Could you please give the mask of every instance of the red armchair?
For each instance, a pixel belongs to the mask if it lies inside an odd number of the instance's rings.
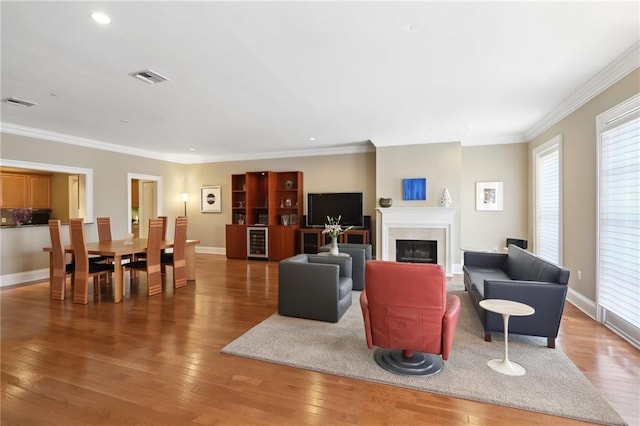
[[[375,361],[383,368],[397,374],[423,376],[440,373],[449,356],[460,313],[460,301],[458,297],[446,294],[446,277],[443,269],[440,265],[377,261],[373,260],[366,263],[366,288],[361,294],[360,301],[363,314],[367,344],[370,349],[375,345],[379,347],[374,354]]]

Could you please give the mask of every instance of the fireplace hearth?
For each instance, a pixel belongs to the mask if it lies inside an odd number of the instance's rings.
[[[396,262],[419,263],[426,263],[437,264],[437,241],[433,240],[408,240],[398,239],[396,242]]]

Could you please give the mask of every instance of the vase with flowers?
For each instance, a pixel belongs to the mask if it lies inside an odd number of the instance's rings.
[[[17,208],[13,209],[12,216],[13,223],[17,226],[22,226],[23,224],[27,224],[31,223],[32,217],[32,210],[29,208]]]
[[[331,238],[331,243],[329,253],[332,255],[338,255],[339,252],[337,242],[338,236],[345,233],[350,230],[352,226],[342,229],[340,222],[341,216],[334,218],[327,216],[327,223],[325,223],[325,229],[321,232],[324,234],[328,234]]]

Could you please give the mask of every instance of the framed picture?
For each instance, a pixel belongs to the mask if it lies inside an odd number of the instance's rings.
[[[426,200],[426,178],[407,178],[403,180],[403,200]]]
[[[476,210],[483,211],[503,211],[503,182],[476,182]]]
[[[220,213],[222,209],[221,208],[221,186],[203,186],[201,189],[201,212],[205,212]]]

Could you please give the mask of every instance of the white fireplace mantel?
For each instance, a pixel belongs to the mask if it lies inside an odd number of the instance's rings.
[[[395,260],[395,245],[394,232],[410,233],[414,231],[417,235],[426,230],[431,230],[443,236],[437,240],[439,246],[443,245],[444,261],[437,261],[445,267],[447,276],[452,276],[452,254],[453,246],[452,242],[454,230],[456,208],[438,207],[390,207],[388,208],[377,208],[379,231],[380,231],[378,252],[382,260]]]

